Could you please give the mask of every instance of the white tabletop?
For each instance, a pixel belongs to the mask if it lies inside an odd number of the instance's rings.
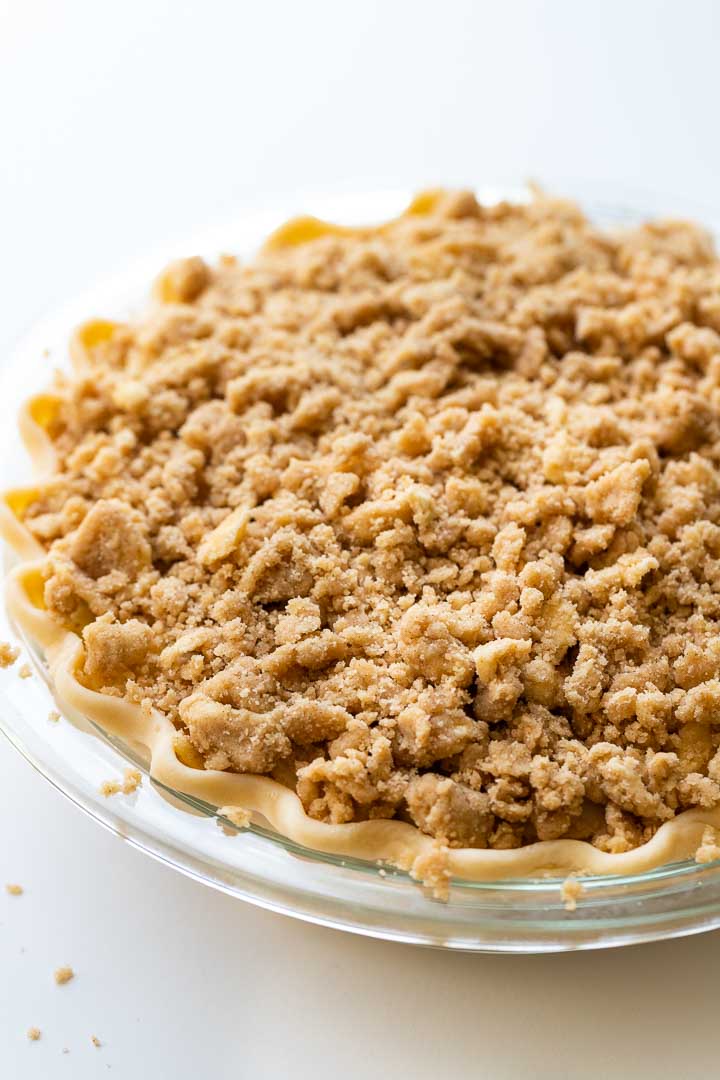
[[[177,237],[275,193],[287,193],[288,210],[298,209],[300,189],[351,189],[526,179],[611,181],[717,203],[720,145],[716,137],[720,9],[711,2],[507,3],[364,0],[364,4],[134,0],[109,5],[83,0],[0,0],[0,350],[44,310],[152,247],[176,254]],[[340,934],[251,908],[181,877],[107,834],[60,797],[3,740],[0,744],[0,881],[23,884],[23,896],[0,895],[0,1076],[9,1080],[44,1080],[48,1077],[311,1078],[478,1076],[491,1078],[703,1078],[717,1073],[715,1026],[720,934],[603,953],[521,958],[451,955]],[[70,964],[77,977],[57,987],[53,971]],[[38,1043],[25,1037],[31,1025],[43,1031]]]

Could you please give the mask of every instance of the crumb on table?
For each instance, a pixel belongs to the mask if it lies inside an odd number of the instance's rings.
[[[61,714],[56,710],[51,710],[48,715],[48,720],[56,724],[61,718]]]
[[[31,1026],[27,1031],[27,1036],[28,1040],[32,1041],[36,1041],[40,1040],[42,1034],[40,1029],[35,1026]]]
[[[72,968],[68,966],[61,966],[54,972],[54,978],[57,985],[65,985],[74,978],[75,974]]]
[[[23,888],[20,884],[12,883],[8,883],[5,887],[8,894],[12,896],[19,896],[23,894]]]
[[[25,679],[32,677],[32,669],[28,663],[24,663],[18,670],[18,674],[20,678]]]
[[[96,1035],[92,1035],[91,1038],[92,1045],[99,1049],[102,1045],[101,1041],[99,1039]]]

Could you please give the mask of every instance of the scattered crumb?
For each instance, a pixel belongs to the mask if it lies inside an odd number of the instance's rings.
[[[136,769],[129,768],[125,770],[124,779],[122,786],[122,790],[124,794],[133,794],[142,783],[142,774]]]
[[[8,894],[14,896],[18,896],[22,895],[24,890],[22,886],[18,884],[8,883],[5,887]]]
[[[48,715],[48,720],[54,723],[58,722],[61,718],[61,714],[56,710],[51,710]]]
[[[142,782],[142,774],[136,769],[129,768],[125,770],[123,781],[113,779],[105,781],[100,785],[100,793],[106,797],[112,796],[121,792],[128,795],[135,792]]]
[[[41,1036],[41,1031],[38,1027],[32,1026],[27,1031],[27,1036],[28,1040],[32,1041],[36,1041],[40,1040]]]
[[[249,811],[244,808],[237,806],[226,806],[219,808],[219,814],[228,820],[239,829],[245,828],[249,826],[251,821],[251,815]]]
[[[387,876],[387,872],[384,868],[380,868],[378,871],[379,876],[383,877],[383,878]]]
[[[6,668],[14,664],[20,654],[20,649],[3,640],[0,644],[0,667]]]
[[[577,901],[581,896],[583,892],[583,886],[572,873],[566,878],[561,887],[561,896],[565,910],[569,912],[574,912],[577,907]]]
[[[99,1039],[96,1035],[92,1035],[91,1038],[92,1045],[99,1049],[102,1045],[101,1041]]]
[[[25,679],[30,678],[32,674],[32,670],[29,664],[25,663],[18,669],[18,674],[20,678]]]
[[[73,979],[75,974],[72,968],[68,966],[64,966],[57,969],[54,974],[56,984],[63,985],[67,983]]]
[[[712,826],[707,826],[703,832],[701,842],[695,854],[695,861],[700,864],[710,863],[716,860],[720,859],[720,847],[718,844],[718,835],[716,829]]]
[[[435,839],[432,844],[430,850],[416,857],[409,868],[409,873],[411,877],[431,889],[433,897],[438,900],[447,901],[449,897],[449,889],[451,878],[451,873],[449,869],[449,854],[448,847]]]

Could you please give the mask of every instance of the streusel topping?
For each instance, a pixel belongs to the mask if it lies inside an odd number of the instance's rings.
[[[47,425],[58,454],[58,472],[24,513],[27,525],[47,549],[45,603],[53,617],[83,636],[85,684],[165,712],[178,727],[178,754],[197,767],[266,774],[295,789],[310,817],[334,823],[398,816],[448,845],[505,848],[561,837],[584,839],[611,853],[637,846],[682,809],[720,802],[720,266],[707,235],[685,222],[658,222],[614,236],[592,227],[574,204],[541,197],[528,204],[481,207],[469,192],[419,199],[415,211],[378,230],[334,230],[297,245],[274,243],[248,267],[226,257],[212,269],[197,257],[175,264],[161,277],[154,307],[132,324],[89,323],[78,335],[75,376],[60,380]]]

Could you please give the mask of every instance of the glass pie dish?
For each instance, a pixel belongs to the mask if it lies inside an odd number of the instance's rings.
[[[687,815],[672,823],[674,842],[668,845],[658,834],[654,857],[618,861],[635,872],[622,875],[585,874],[572,890],[562,891],[568,868],[528,878],[482,880],[453,877],[448,899],[440,901],[403,871],[362,858],[313,849],[279,834],[256,816],[249,828],[238,829],[231,819],[197,794],[185,794],[155,772],[138,790],[107,799],[100,788],[130,763],[148,775],[149,761],[140,744],[114,736],[79,711],[83,701],[75,696],[75,708],[63,704],[61,722],[48,719],[54,707],[47,663],[40,649],[27,638],[25,644],[42,679],[3,678],[5,705],[1,725],[12,741],[54,784],[96,818],[148,852],[207,883],[244,898],[299,917],[381,937],[469,950],[541,951],[620,944],[706,929],[719,923],[720,880],[717,866],[679,860],[659,867],[657,853],[684,854],[696,848],[702,816]],[[16,418],[22,402],[45,385],[53,362],[63,365],[72,328],[89,316],[126,317],[144,298],[148,282],[164,260],[155,259],[83,296],[43,322],[23,340],[3,374],[3,485],[16,488],[30,467],[16,433]],[[183,249],[213,257],[222,249],[249,255],[291,207],[256,212],[183,243]],[[304,207],[324,218],[350,224],[389,219],[409,201],[401,192],[309,200]],[[591,218],[601,225],[628,224],[666,209],[689,211],[673,202],[664,207],[646,198],[632,201],[643,209],[636,213],[582,191],[578,198]],[[506,189],[479,191],[481,201],[527,197],[527,192]],[[523,864],[546,866],[550,857],[545,853]],[[512,865],[505,851],[495,859],[496,866]],[[4,614],[3,636],[14,633]],[[708,222],[708,213],[690,210],[690,214]]]

